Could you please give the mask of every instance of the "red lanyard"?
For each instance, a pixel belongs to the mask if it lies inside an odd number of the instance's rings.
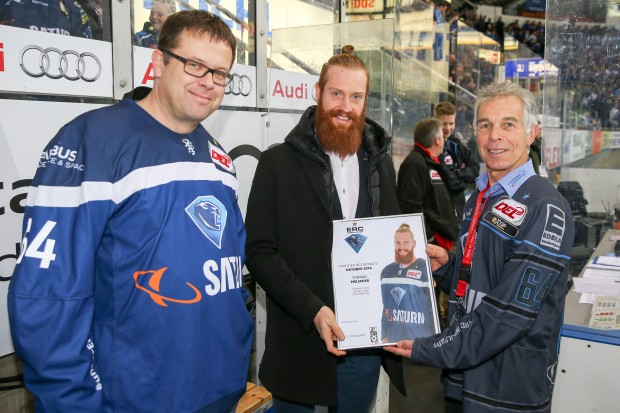
[[[464,297],[469,282],[471,265],[473,258],[477,234],[477,229],[480,217],[490,197],[483,198],[490,186],[487,184],[486,188],[480,192],[477,198],[476,205],[468,231],[468,236],[464,250],[459,273],[459,279],[456,292],[456,296],[462,298]]]

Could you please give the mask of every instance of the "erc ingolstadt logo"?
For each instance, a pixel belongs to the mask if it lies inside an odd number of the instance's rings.
[[[213,196],[202,196],[197,198],[189,205],[185,209],[186,212],[204,235],[218,248],[221,249],[221,242],[227,218],[227,211],[223,204],[218,199]]]
[[[367,237],[361,234],[353,234],[344,239],[350,247],[357,253],[359,253],[359,252],[366,241]]]

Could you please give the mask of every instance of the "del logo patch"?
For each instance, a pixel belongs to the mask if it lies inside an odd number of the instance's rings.
[[[450,155],[446,155],[443,160],[444,164],[447,165],[451,166],[454,163],[452,157]]]
[[[213,162],[223,168],[227,171],[233,173],[235,172],[235,168],[232,160],[223,150],[209,142],[209,152]]]
[[[360,251],[367,239],[367,237],[361,234],[354,234],[345,238],[345,242],[357,253]]]
[[[523,221],[527,212],[527,207],[524,205],[510,198],[502,198],[492,206],[491,211],[496,215],[502,219],[516,226],[520,226]]]
[[[442,182],[440,174],[435,170],[433,169],[431,169],[429,170],[430,174],[431,183],[436,184],[441,184]]]
[[[227,211],[223,204],[216,198],[211,196],[202,196],[197,198],[185,208],[185,211],[200,230],[217,248],[221,249],[221,242],[227,218]]]
[[[413,270],[411,269],[407,271],[406,276],[406,277],[418,280],[421,279],[422,272],[418,270]]]

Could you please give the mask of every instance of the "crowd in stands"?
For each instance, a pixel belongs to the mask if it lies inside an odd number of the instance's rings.
[[[458,19],[473,28],[498,41],[505,35],[510,35],[555,66],[559,68],[561,88],[566,98],[567,119],[572,127],[591,130],[604,129],[620,129],[620,28],[614,25],[592,25],[570,22],[561,26],[551,26],[546,35],[544,23],[540,21],[528,20],[521,24],[517,21],[505,24],[501,17],[495,22],[471,9],[459,15],[448,8],[446,15],[446,21],[454,21]],[[450,56],[455,62],[450,74],[454,81],[468,91],[475,94],[477,89],[473,79],[479,76],[479,84],[483,85],[493,80],[484,78],[493,71],[481,68],[476,74],[476,57],[460,50],[458,57]],[[456,124],[461,124],[458,118],[469,119],[469,109],[466,104],[460,106]],[[545,48],[545,34],[547,44]]]
[[[543,21],[539,20],[527,20],[521,25],[518,20],[512,22],[506,25],[501,16],[495,21],[481,14],[477,14],[475,9],[470,9],[460,15],[460,20],[469,26],[490,37],[502,44],[504,39],[505,35],[509,35],[532,50],[536,54],[544,57],[545,41],[545,27]]]
[[[561,87],[566,91],[566,105],[569,119],[575,127],[586,129],[616,129],[620,127],[620,61],[620,29],[613,25],[578,25],[574,23],[560,26],[552,26],[548,33],[548,46],[546,59],[559,68]]]

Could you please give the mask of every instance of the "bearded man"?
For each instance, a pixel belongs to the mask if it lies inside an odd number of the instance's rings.
[[[356,351],[350,354],[337,349],[333,341],[346,339],[335,318],[331,264],[333,220],[399,214],[394,168],[388,153],[390,139],[380,125],[365,117],[369,83],[368,71],[363,61],[353,54],[353,46],[345,46],[340,54],[332,56],[322,69],[316,88],[317,106],[309,107],[282,144],[263,152],[259,161],[248,203],[246,220],[247,236],[247,265],[251,273],[267,294],[267,325],[265,351],[259,370],[259,379],[273,395],[275,412],[314,412],[314,406],[330,406],[330,411],[349,412],[367,412],[373,402],[382,361],[394,384],[404,393],[401,361],[378,349]]]
[[[394,238],[395,261],[384,268],[381,273],[381,288],[383,305],[382,326],[382,342],[387,343],[407,339],[423,337],[435,334],[435,313],[430,294],[433,287],[429,278],[426,260],[422,258],[417,258],[414,251],[416,243],[413,233],[408,224],[402,223],[396,231]]]

